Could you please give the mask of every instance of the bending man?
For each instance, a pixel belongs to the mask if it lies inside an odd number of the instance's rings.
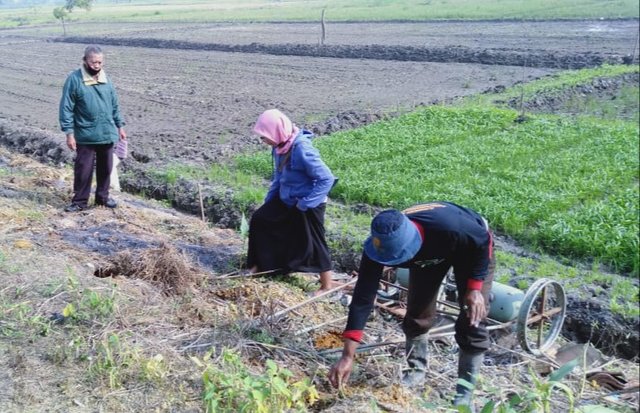
[[[485,220],[473,210],[448,202],[434,202],[414,206],[402,212],[395,210],[387,210],[378,214],[371,223],[371,235],[365,242],[358,278],[350,308],[346,329],[343,334],[344,346],[342,357],[330,368],[329,379],[336,388],[347,381],[352,370],[355,352],[362,338],[364,326],[373,307],[384,266],[410,268],[406,317],[403,322],[403,330],[405,334],[408,368],[403,371],[402,383],[410,387],[422,385],[426,376],[427,342],[427,333],[436,319],[436,305],[439,288],[450,267],[454,268],[459,302],[461,310],[455,325],[455,338],[460,348],[458,372],[459,378],[474,385],[485,351],[489,348],[490,340],[485,321],[488,311],[488,297],[493,277],[494,262],[492,235]],[[470,405],[472,390],[460,381],[456,387],[455,405]]]

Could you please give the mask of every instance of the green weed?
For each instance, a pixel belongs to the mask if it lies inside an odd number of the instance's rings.
[[[10,255],[0,250],[0,269],[8,274],[14,274],[19,273],[24,270],[21,264],[15,262],[15,260],[12,260]]]
[[[158,384],[162,383],[169,373],[169,369],[166,362],[161,354],[157,354],[152,357],[145,360],[141,360],[142,370],[142,379]]]
[[[89,353],[90,353],[86,338],[82,334],[79,329],[68,330],[72,338],[67,337],[50,347],[44,349],[45,353],[45,358],[54,364],[61,366],[68,362],[83,362],[90,359]]]
[[[180,180],[201,182],[206,181],[214,182],[218,185],[233,188],[232,201],[238,209],[243,210],[262,201],[266,193],[267,184],[260,178],[250,174],[244,173],[238,170],[232,170],[228,167],[223,165],[213,164],[208,169],[202,167],[179,165],[169,165],[161,171],[158,170],[152,171],[152,176],[166,183],[169,187],[169,191],[173,191],[172,187],[177,184]]]
[[[179,179],[192,179],[204,175],[204,169],[202,168],[180,164],[169,164],[161,170],[152,170],[151,172],[152,176],[160,179],[169,185],[175,185]]]
[[[482,413],[552,413],[553,399],[561,397],[554,392],[558,389],[568,404],[568,413],[574,413],[575,396],[572,389],[560,381],[573,371],[578,364],[578,358],[569,362],[550,374],[546,380],[539,378],[535,372],[531,371],[530,376],[533,382],[533,386],[529,388],[525,388],[514,391],[510,391],[505,398],[502,394],[502,389],[489,389],[489,401],[484,404],[480,411]],[[460,406],[457,408],[459,413],[471,413],[469,406]]]
[[[65,266],[66,275],[67,289],[71,291],[74,291],[78,289],[79,285],[79,284],[76,273],[74,268],[70,266]]]
[[[611,310],[615,313],[621,314],[631,318],[632,317],[636,318],[640,316],[640,308],[637,306],[640,301],[640,292],[637,286],[628,280],[622,280],[615,283],[611,286],[610,305]]]
[[[224,349],[220,358],[214,362],[210,360],[210,355],[205,356],[202,360],[192,357],[197,366],[203,369],[202,377],[204,386],[203,399],[206,413],[248,411],[259,413],[266,413],[278,411],[306,411],[308,406],[313,405],[318,398],[317,391],[307,378],[295,382],[292,374],[289,370],[279,367],[273,360],[267,360],[264,374],[252,374],[242,362],[239,355],[232,350]]]
[[[617,118],[626,119],[637,124],[640,120],[639,113],[638,96],[640,96],[640,89],[637,87],[626,86],[621,88],[613,98],[608,97],[605,99],[598,96],[574,96],[561,107],[560,112],[593,116],[604,119],[613,119]]]
[[[88,292],[88,294],[84,295],[83,299],[81,303],[81,307],[88,308],[91,313],[94,314],[94,317],[101,318],[109,316],[113,313],[114,307],[115,290],[114,289],[108,297],[99,293],[100,292],[92,291]]]
[[[32,310],[28,302],[20,302],[16,303],[11,299],[5,299],[0,296],[1,301],[0,302],[0,335],[7,337],[14,338],[23,336],[27,333],[23,327],[27,314]]]
[[[128,349],[125,345],[121,343],[120,337],[117,334],[113,333],[99,343],[90,363],[89,371],[92,376],[107,382],[109,387],[113,389],[121,387],[125,379],[132,377],[131,370],[132,366],[136,366],[136,360],[138,359],[137,350]]]

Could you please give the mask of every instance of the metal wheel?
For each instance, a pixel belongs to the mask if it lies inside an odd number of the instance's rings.
[[[520,344],[523,349],[534,355],[539,356],[552,345],[560,333],[563,325],[566,313],[566,296],[563,287],[555,281],[547,279],[540,279],[533,283],[526,293],[519,312],[517,322],[517,333]]]

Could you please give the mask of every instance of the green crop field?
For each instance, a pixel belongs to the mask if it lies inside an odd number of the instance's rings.
[[[638,18],[638,2],[634,0],[622,0],[611,2],[592,0],[542,0],[531,2],[516,0],[343,0],[278,1],[227,0],[212,2],[199,0],[191,1],[171,1],[137,1],[129,3],[96,2],[91,11],[75,10],[69,17],[74,21],[166,22],[171,21],[194,22],[217,21],[309,21],[318,20],[323,9],[326,9],[326,19],[333,21],[421,20],[448,19],[569,19],[592,18]],[[56,23],[52,13],[53,6],[41,6],[16,9],[0,8],[0,28]]]
[[[639,129],[637,122],[601,119],[589,116],[569,117],[550,115],[533,115],[521,123],[517,111],[476,104],[465,104],[457,107],[434,106],[421,109],[396,119],[376,123],[363,128],[335,134],[315,142],[325,160],[341,180],[331,195],[347,203],[363,202],[378,206],[403,208],[418,202],[433,200],[448,200],[472,207],[484,214],[498,230],[528,245],[562,256],[605,263],[618,271],[638,274],[638,206]],[[267,178],[272,169],[270,156],[240,157],[239,166],[245,171],[258,171]],[[581,78],[598,71],[580,71],[572,75]]]

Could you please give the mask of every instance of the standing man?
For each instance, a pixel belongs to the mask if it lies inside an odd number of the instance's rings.
[[[427,363],[427,333],[436,320],[436,307],[439,288],[450,267],[454,268],[459,303],[461,309],[455,325],[455,338],[460,348],[458,371],[459,382],[456,387],[455,405],[470,405],[473,390],[468,383],[474,384],[486,350],[490,347],[490,340],[485,321],[489,304],[488,295],[491,288],[494,266],[492,235],[486,222],[476,211],[448,202],[434,202],[414,206],[402,212],[395,210],[387,210],[378,214],[371,223],[371,235],[365,242],[358,277],[351,304],[346,328],[343,334],[344,346],[342,357],[330,368],[329,379],[334,387],[338,387],[347,381],[352,370],[355,353],[358,345],[361,341],[365,324],[373,307],[384,265],[410,269],[406,316],[402,322],[406,340],[405,348],[408,367],[403,371],[402,384],[411,387],[423,385],[425,379]]]
[[[113,149],[115,141],[127,139],[124,127],[125,123],[120,113],[118,99],[114,86],[108,79],[103,69],[104,55],[100,47],[93,45],[85,47],[82,66],[70,74],[65,82],[59,108],[59,120],[62,130],[66,135],[67,146],[76,153],[74,168],[74,195],[70,205],[64,209],[68,212],[77,212],[87,208],[91,190],[93,172],[95,162],[96,180],[95,205],[116,208],[117,204],[109,195],[110,177],[113,165]]]

